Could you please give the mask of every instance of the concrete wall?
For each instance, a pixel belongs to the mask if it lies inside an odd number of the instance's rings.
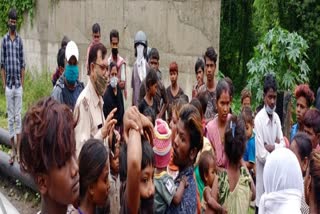
[[[168,72],[168,66],[171,61],[176,61],[179,66],[179,84],[190,97],[192,86],[195,81],[194,64],[198,56],[202,55],[208,46],[213,46],[219,53],[220,13],[220,0],[59,0],[57,4],[50,0],[37,0],[37,11],[32,25],[28,19],[20,31],[24,44],[27,65],[31,72],[38,70],[48,70],[52,72],[56,66],[56,56],[62,37],[66,35],[77,43],[80,50],[81,79],[86,82],[85,67],[86,50],[91,39],[91,27],[93,23],[98,22],[102,29],[102,42],[108,47],[108,54],[110,53],[109,38],[109,31],[114,28],[120,32],[120,48],[119,53],[126,59],[130,67],[134,63],[133,40],[135,33],[139,30],[143,30],[147,34],[149,46],[158,48],[160,55],[160,66],[163,74],[163,78],[166,86],[170,84]],[[126,71],[129,78],[127,87],[130,87],[131,68]]]

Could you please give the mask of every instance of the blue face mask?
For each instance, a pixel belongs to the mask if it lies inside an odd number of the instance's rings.
[[[77,65],[66,65],[65,72],[64,70],[64,75],[66,79],[66,80],[70,85],[74,85],[79,76],[79,70]]]

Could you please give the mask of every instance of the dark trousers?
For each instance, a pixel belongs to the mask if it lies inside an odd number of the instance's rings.
[[[255,214],[258,214],[258,209],[259,209],[256,205],[255,210]]]

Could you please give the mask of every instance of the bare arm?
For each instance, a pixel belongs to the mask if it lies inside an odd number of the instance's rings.
[[[174,205],[176,205],[180,204],[181,200],[182,200],[185,188],[188,186],[187,179],[185,176],[181,179],[181,181],[174,196],[172,201]]]
[[[218,190],[219,192],[218,183],[218,176],[215,176],[214,180],[211,191],[210,188],[206,188],[204,191],[204,199],[207,203],[208,206],[206,207],[217,212],[226,213],[226,211],[224,207],[220,205],[217,201],[218,201]]]
[[[166,110],[168,105],[168,103],[164,104],[163,104],[161,109],[157,117],[158,118],[162,118],[162,117]]]
[[[137,189],[137,185],[138,185],[140,181],[141,167],[142,154],[141,141],[141,137],[140,133],[133,129],[129,129],[129,138],[127,144],[127,186],[126,193],[125,197],[127,197],[128,207],[130,211],[130,213],[138,213],[138,211],[140,203],[140,193]]]

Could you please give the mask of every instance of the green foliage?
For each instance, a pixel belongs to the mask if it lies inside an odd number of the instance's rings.
[[[0,3],[0,12],[1,10],[0,17],[0,35],[4,35],[8,30],[7,24],[8,22],[8,16],[9,10],[14,7],[17,11],[18,20],[17,21],[17,25],[18,29],[20,28],[24,20],[24,16],[27,12],[30,17],[32,22],[34,17],[36,4],[36,0],[1,0]]]
[[[258,101],[262,100],[263,94],[263,88],[262,88],[264,77],[269,73],[275,75],[279,90],[293,90],[296,85],[301,83],[305,83],[309,81],[308,76],[310,69],[306,62],[307,58],[307,54],[306,54],[308,47],[307,42],[300,36],[296,33],[291,33],[279,27],[275,27],[268,32],[264,37],[261,43],[258,44],[255,48],[255,55],[247,64],[249,75],[248,87],[253,93],[253,97],[256,97]]]
[[[30,71],[26,71],[25,75],[25,79],[23,93],[23,98],[22,115],[24,115],[28,108],[41,98],[46,96],[50,96],[52,90],[52,86],[50,73],[44,71],[40,73],[35,71],[32,75]],[[0,87],[1,87],[0,94],[0,127],[5,128],[7,128],[6,107],[6,99],[3,88],[1,82]]]

